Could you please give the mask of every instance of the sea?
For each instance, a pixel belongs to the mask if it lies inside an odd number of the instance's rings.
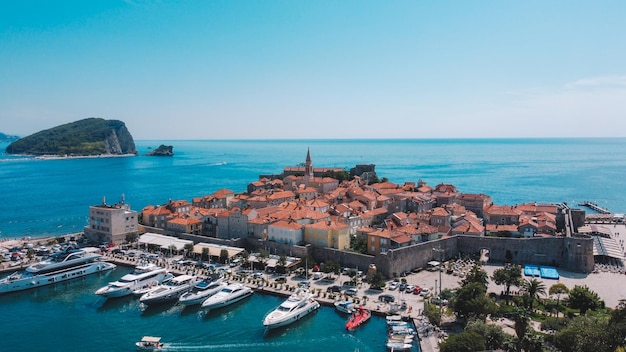
[[[512,205],[529,202],[548,203],[565,202],[574,207],[583,201],[591,201],[615,213],[626,213],[626,138],[543,138],[539,139],[444,139],[268,140],[204,140],[136,141],[138,156],[127,157],[46,159],[0,154],[0,240],[28,238],[34,239],[80,232],[87,223],[89,206],[123,201],[138,211],[147,206],[208,195],[224,187],[238,193],[264,174],[280,174],[284,168],[304,163],[308,150],[314,167],[351,168],[358,164],[374,164],[377,176],[399,184],[421,180],[432,186],[442,183],[455,185],[460,192],[488,194],[497,205]],[[206,314],[198,310],[170,304],[143,311],[135,298],[106,300],[94,294],[96,289],[128,272],[130,268],[119,267],[113,271],[47,287],[0,296],[0,338],[2,351],[115,351],[134,350],[134,342],[146,335],[161,336],[169,350],[194,351],[384,351],[386,335],[383,318],[376,317],[353,333],[344,330],[346,317],[325,306],[304,320],[281,330],[265,332],[262,323],[263,316],[281,302],[282,298],[257,294],[233,307]],[[144,155],[161,144],[173,145],[174,157],[157,157]],[[0,150],[4,150],[8,143],[0,143]]]

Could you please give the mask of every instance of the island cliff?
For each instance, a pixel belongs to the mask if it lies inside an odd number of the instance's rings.
[[[100,118],[88,118],[41,131],[18,140],[10,144],[6,149],[6,153],[13,154],[42,155],[75,156],[137,154],[133,138],[122,121],[116,120],[107,120]]]

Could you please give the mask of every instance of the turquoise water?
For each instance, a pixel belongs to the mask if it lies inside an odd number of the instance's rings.
[[[590,200],[615,212],[626,212],[625,182],[626,168],[626,138],[614,139],[513,139],[439,140],[363,140],[197,141],[137,141],[137,148],[142,155],[162,143],[174,145],[175,157],[146,157],[58,160],[37,160],[0,155],[0,194],[2,198],[0,216],[0,237],[43,236],[81,231],[86,222],[89,206],[101,203],[103,195],[109,204],[120,201],[122,193],[133,209],[138,210],[149,204],[164,204],[170,199],[186,199],[206,195],[224,187],[236,192],[244,191],[248,183],[257,180],[260,174],[280,173],[285,166],[294,166],[304,162],[308,147],[315,167],[344,167],[348,169],[357,164],[375,164],[378,175],[397,183],[422,180],[433,186],[439,183],[455,184],[461,192],[490,194],[496,204],[515,204],[532,201],[577,203],[584,200]],[[1,151],[7,144],[0,144]]]
[[[266,333],[262,321],[265,314],[282,302],[281,298],[267,295],[255,294],[233,306],[203,314],[197,307],[184,307],[173,304],[165,304],[142,311],[138,299],[131,297],[107,300],[93,293],[96,289],[128,272],[129,268],[119,268],[107,275],[97,275],[48,287],[0,296],[0,305],[2,313],[2,327],[0,335],[4,351],[133,351],[135,342],[145,335],[161,336],[169,351],[355,351],[385,351],[385,319],[376,317],[354,332],[344,331],[346,317],[325,306],[291,326]]]
[[[315,167],[352,167],[357,164],[375,164],[378,175],[397,183],[422,180],[433,186],[439,183],[455,184],[461,192],[490,194],[498,205],[535,201],[576,203],[588,199],[616,212],[625,212],[626,139],[519,139],[515,140],[359,140],[255,141],[137,141],[138,150],[143,154],[162,143],[174,145],[175,156],[171,158],[145,157],[56,160],[40,160],[4,155],[0,156],[0,236],[6,238],[29,236],[35,237],[81,231],[86,222],[89,206],[100,203],[104,195],[108,203],[120,201],[122,193],[133,209],[138,210],[147,205],[164,203],[171,199],[188,199],[209,194],[224,187],[240,193],[261,174],[280,173],[284,167],[303,163],[309,147]],[[362,328],[350,333],[344,331],[345,318],[329,308],[323,308],[307,319],[286,329],[266,335],[262,325],[262,317],[281,301],[277,297],[256,295],[236,306],[207,316],[200,315],[197,310],[170,305],[142,312],[137,301],[132,298],[106,301],[92,292],[127,272],[128,268],[119,268],[109,274],[0,297],[2,351],[111,351],[134,350],[134,342],[144,335],[162,336],[172,350],[197,351],[355,351],[385,351],[384,320],[375,317]]]

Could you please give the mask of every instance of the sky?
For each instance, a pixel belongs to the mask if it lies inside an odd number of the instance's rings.
[[[0,132],[22,136],[88,117],[122,120],[136,140],[217,139],[292,139],[625,137],[626,131],[626,1],[529,0],[521,1],[347,1],[327,0],[303,1],[204,0],[174,1],[114,0],[66,1],[0,0]]]

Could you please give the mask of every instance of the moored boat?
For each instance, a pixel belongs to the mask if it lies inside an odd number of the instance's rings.
[[[275,328],[287,325],[299,320],[320,307],[320,304],[314,299],[314,295],[307,289],[299,288],[286,300],[273,310],[267,314],[263,321],[263,325],[268,328]]]
[[[162,303],[178,299],[182,294],[190,290],[196,282],[197,280],[195,276],[187,275],[180,275],[162,284],[156,286],[155,288],[141,296],[140,302],[147,305]]]
[[[144,288],[157,285],[163,282],[164,279],[168,277],[168,273],[166,269],[151,263],[143,263],[136,266],[132,272],[123,276],[118,280],[110,283],[94,292],[97,294],[109,298],[116,297],[120,297],[132,294],[132,292]]]
[[[233,283],[223,287],[220,291],[213,295],[209,297],[202,303],[201,307],[204,309],[213,309],[223,307],[237,302],[253,294],[252,289],[246,286],[237,283]]]
[[[0,280],[0,293],[14,292],[47,285],[114,269],[117,265],[102,260],[102,256],[98,253],[99,249],[91,247],[80,249],[54,255],[47,259],[34,264],[28,267],[22,272],[16,272]]]
[[[179,303],[186,305],[191,305],[200,304],[204,301],[209,297],[215,294],[227,285],[223,278],[216,274],[214,274],[206,279],[199,282],[195,284],[193,288],[189,291],[181,295],[179,299]]]
[[[368,321],[371,317],[371,311],[367,309],[360,305],[352,315],[346,324],[346,329],[349,330],[353,330],[357,328],[359,326]]]
[[[356,304],[352,302],[346,301],[336,301],[338,302],[334,302],[334,307],[335,305],[336,310],[343,313],[350,314],[354,313],[355,311]]]

